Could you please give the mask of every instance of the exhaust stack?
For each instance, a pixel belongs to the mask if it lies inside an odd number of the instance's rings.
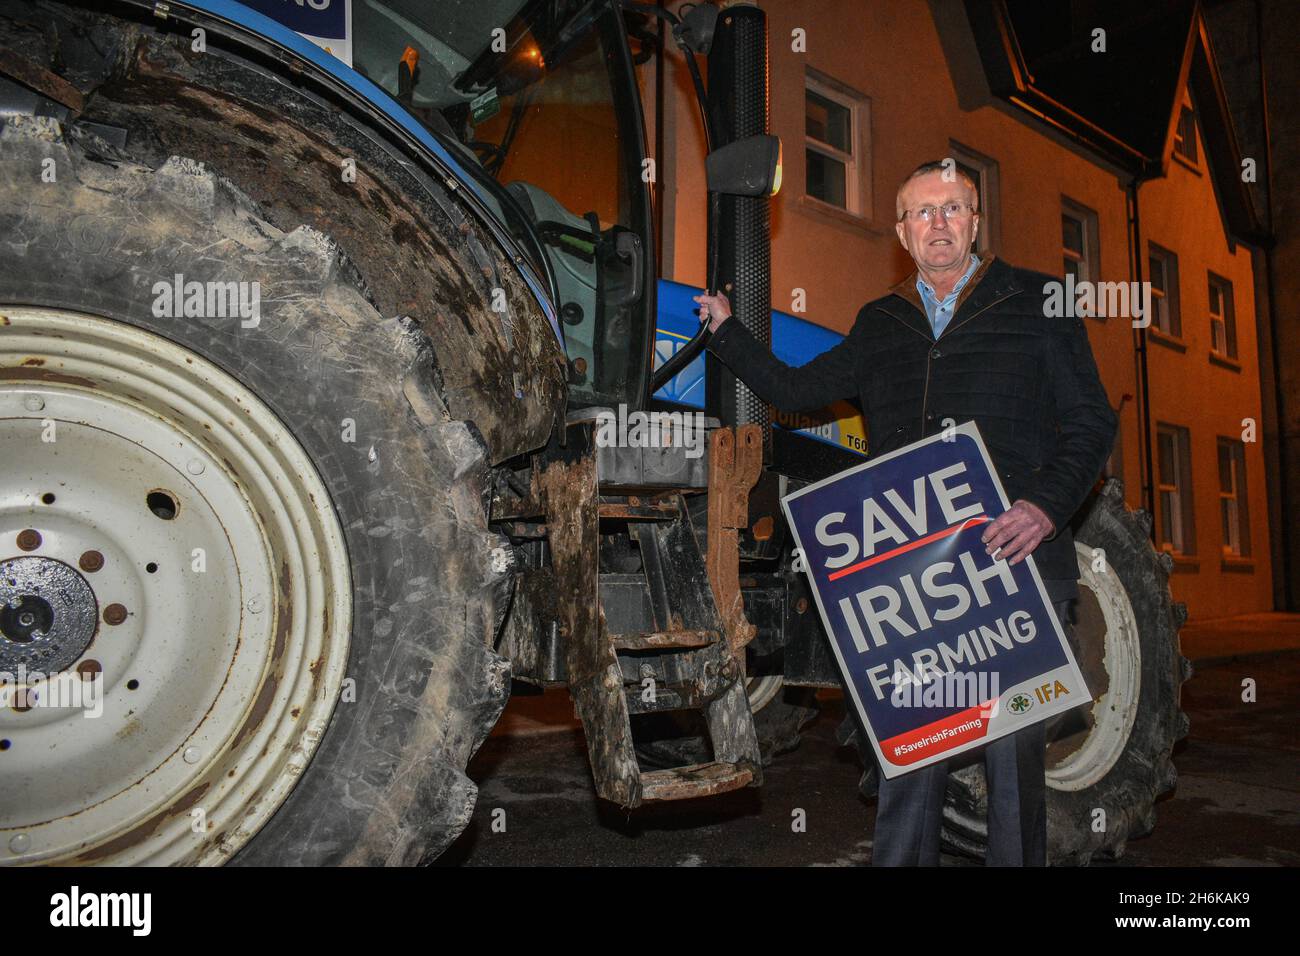
[[[726,7],[719,14],[708,62],[710,112],[716,129],[713,150],[753,135],[767,134],[769,121],[767,24],[764,10],[745,4]],[[731,301],[733,314],[763,345],[771,345],[771,244],[769,196],[722,195],[711,228],[717,230],[716,257],[718,282]],[[759,424],[763,430],[764,461],[771,460],[771,420],[769,407],[710,354],[707,380],[706,407],[725,425]],[[708,273],[715,274],[712,262]]]

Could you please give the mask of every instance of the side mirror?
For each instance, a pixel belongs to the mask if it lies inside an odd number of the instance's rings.
[[[710,153],[706,160],[707,187],[710,192],[741,196],[776,195],[781,183],[782,149],[779,136],[760,134],[735,141]]]

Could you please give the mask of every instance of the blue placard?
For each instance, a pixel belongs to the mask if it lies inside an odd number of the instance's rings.
[[[347,22],[347,0],[240,0],[243,4],[276,20],[298,33],[317,37],[341,40],[346,36]]]
[[[1009,505],[973,421],[786,495],[782,501],[849,694],[867,730],[885,777],[893,777],[968,750],[1092,700],[1031,558],[1015,565],[989,557],[980,535]]]

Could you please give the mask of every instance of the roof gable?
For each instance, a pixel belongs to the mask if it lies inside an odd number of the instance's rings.
[[[1241,178],[1241,158],[1204,18],[1196,0],[1073,0],[1067,3],[1043,3],[1039,0],[965,0],[966,13],[991,93],[1059,131],[1140,180],[1167,174],[1185,89],[1189,89],[1195,101],[1206,161],[1227,233],[1253,243],[1267,240]]]

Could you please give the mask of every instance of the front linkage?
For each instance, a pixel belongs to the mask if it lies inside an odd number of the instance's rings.
[[[598,795],[628,808],[649,801],[702,797],[761,783],[761,758],[745,684],[745,647],[757,631],[746,619],[740,587],[738,531],[746,526],[749,494],[761,472],[762,436],[759,426],[711,429],[707,459],[690,459],[681,445],[658,448],[597,447],[594,411],[570,416],[565,446],[553,445],[533,458],[530,484],[525,494],[493,496],[492,518],[519,543],[526,556],[502,649],[515,663],[515,677],[543,684],[567,683],[583,725]],[[704,718],[713,758],[668,769],[642,771],[637,762],[632,717],[696,710]],[[687,500],[707,491],[707,527],[699,527]]]

